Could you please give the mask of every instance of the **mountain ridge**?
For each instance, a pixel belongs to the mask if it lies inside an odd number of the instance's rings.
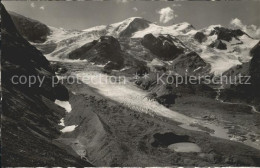
[[[15,167],[20,166],[62,166],[80,166],[84,165],[91,166],[91,164],[82,160],[74,152],[68,152],[70,149],[54,141],[60,134],[58,123],[65,114],[65,110],[54,103],[55,100],[67,101],[69,97],[67,88],[59,83],[52,87],[51,78],[58,80],[48,60],[33,46],[23,38],[16,28],[14,23],[2,4],[0,2],[1,12],[1,44],[2,48],[1,61],[1,70],[2,75],[1,84],[3,99],[2,103],[3,111],[1,118],[1,158],[2,166],[11,166]],[[15,84],[13,80],[14,76],[27,78],[31,76],[45,77],[41,87],[39,87],[39,81],[29,86],[29,81],[23,84],[19,83]]]
[[[225,28],[220,25],[212,25],[202,29],[197,30],[190,24],[186,22],[175,24],[168,26],[160,26],[141,17],[132,17],[113,24],[97,26],[80,31],[60,29],[52,27],[49,27],[51,33],[47,37],[46,42],[34,44],[38,49],[42,51],[49,60],[55,60],[60,61],[68,59],[69,53],[95,40],[97,40],[102,36],[112,36],[119,39],[122,38],[141,39],[148,34],[152,34],[156,37],[163,35],[168,35],[176,37],[190,50],[195,52],[207,63],[211,65],[211,69],[210,73],[216,74],[220,74],[226,71],[235,65],[239,65],[250,61],[251,57],[249,53],[250,50],[258,41],[252,38],[247,34],[241,30],[237,29],[231,29]],[[204,37],[202,41],[198,39],[197,33],[203,33]],[[222,37],[228,34],[228,39]]]

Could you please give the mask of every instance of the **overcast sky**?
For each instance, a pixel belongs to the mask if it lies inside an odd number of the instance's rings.
[[[150,2],[139,1],[125,2],[125,0],[118,1],[116,0],[111,2],[105,1],[106,2],[94,1],[76,1],[72,2],[64,1],[10,1],[4,1],[3,3],[7,9],[23,15],[40,21],[50,26],[66,28],[67,29],[77,29],[82,30],[93,26],[102,25],[118,22],[130,17],[139,16],[153,22],[156,22],[161,25],[168,25],[181,22],[188,22],[198,29],[214,24],[220,24],[224,26],[229,26],[232,19],[239,18],[234,23],[240,24],[239,20],[246,25],[254,24],[258,29],[260,25],[260,1],[252,1],[248,2],[234,1],[212,2],[193,1],[179,1],[161,2],[158,1]]]

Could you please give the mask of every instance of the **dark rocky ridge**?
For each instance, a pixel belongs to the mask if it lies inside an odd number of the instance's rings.
[[[38,21],[31,19],[28,18],[13,12],[10,12],[10,15],[16,27],[19,32],[26,40],[37,43],[41,43],[46,41],[48,34],[49,36],[51,32],[49,28],[44,24]]]
[[[236,29],[234,30],[222,27],[214,27],[214,30],[211,31],[210,36],[211,36],[216,34],[217,35],[217,39],[220,40],[230,41],[233,39],[231,38],[236,38],[236,39],[241,36],[245,34],[248,36],[246,33],[239,29]]]
[[[104,70],[107,71],[115,70],[119,70],[126,66],[135,67],[137,68],[141,66],[141,67],[146,65],[146,64],[143,60],[136,58],[131,55],[129,55],[126,51],[121,49],[121,45],[117,39],[111,36],[101,36],[99,40],[95,40],[91,42],[86,44],[79,48],[69,53],[69,58],[72,59],[81,59],[81,60],[85,59],[92,63],[105,65]]]
[[[167,60],[167,61],[175,59],[177,56],[183,53],[184,53],[184,48],[178,48],[174,43],[173,39],[168,36],[167,37],[163,36],[162,35],[156,38],[156,37],[151,34],[148,34],[144,36],[141,42],[142,45],[148,49],[159,58],[163,60]]]
[[[52,88],[51,79],[56,77],[47,59],[34,47],[27,42],[18,32],[10,16],[1,3],[1,8],[2,58],[1,60],[2,76],[3,104],[2,127],[2,166],[12,166],[16,167],[21,166],[80,166],[85,165],[90,166],[90,164],[81,160],[73,153],[69,153],[70,149],[54,141],[60,134],[58,125],[59,121],[65,113],[63,109],[52,102],[56,99],[63,100],[68,100],[68,91],[63,85],[59,84]],[[31,86],[20,84],[16,85],[11,82],[11,77],[15,75],[20,76],[37,76],[46,77],[41,87],[37,83]]]
[[[69,58],[72,59],[82,59],[80,60],[86,59],[90,62],[93,62],[99,64],[105,64],[109,62],[110,61],[118,65],[118,69],[122,68],[124,60],[122,51],[119,43],[118,40],[111,36],[103,36],[98,40],[94,40],[93,42],[89,43],[88,43],[77,49],[69,53]]]

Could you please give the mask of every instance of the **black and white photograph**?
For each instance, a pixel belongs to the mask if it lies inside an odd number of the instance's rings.
[[[2,0],[1,5],[1,104],[1,155],[1,166],[6,167],[260,167],[260,9],[260,1],[256,0],[240,1],[236,0],[196,1],[138,0],[40,1],[14,1]]]

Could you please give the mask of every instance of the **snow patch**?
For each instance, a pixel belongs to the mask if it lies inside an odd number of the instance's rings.
[[[55,102],[55,104],[59,105],[59,106],[64,108],[68,113],[70,113],[72,109],[71,104],[67,101],[61,101],[56,99]]]
[[[199,67],[193,70],[195,71],[192,72],[195,72],[202,68],[203,67]]]
[[[78,128],[78,125],[70,125],[72,126],[67,126],[62,129],[61,132],[64,133],[69,132],[73,132],[74,131],[77,126]]]
[[[58,125],[65,127],[64,119],[63,117],[60,121],[60,123]]]
[[[151,23],[149,27],[143,30],[141,30],[133,34],[132,38],[141,38],[145,36],[146,34],[150,34],[150,33],[154,35],[154,36],[158,36],[162,34],[168,34],[173,36],[182,35],[188,33],[193,30],[190,24],[186,22],[182,23],[176,24],[169,26],[161,26]]]

